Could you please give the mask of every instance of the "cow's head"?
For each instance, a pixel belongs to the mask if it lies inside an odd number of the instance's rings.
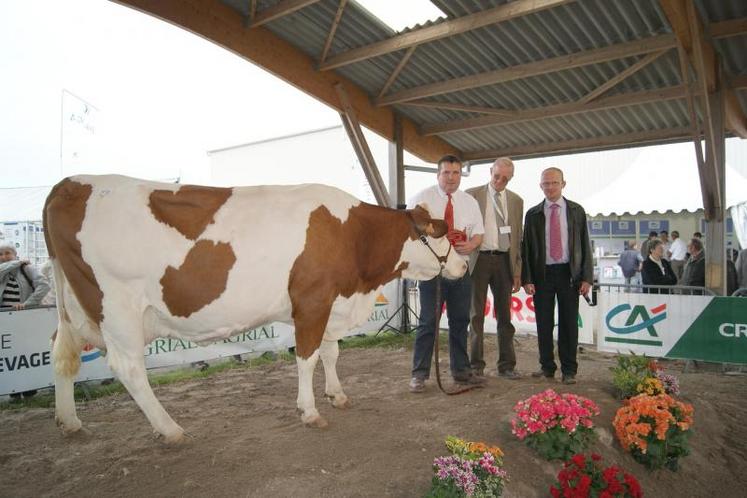
[[[446,236],[448,228],[445,221],[431,218],[427,210],[419,205],[406,213],[412,222],[410,236],[406,241],[403,249],[403,260],[408,263],[407,268],[401,273],[404,278],[419,280],[428,280],[434,278],[441,272],[444,277],[454,279],[462,277],[467,269],[467,264],[452,248]]]

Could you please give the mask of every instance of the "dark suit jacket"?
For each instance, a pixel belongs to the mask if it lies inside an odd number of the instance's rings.
[[[543,284],[545,277],[546,246],[545,239],[545,231],[544,198],[541,203],[529,209],[525,217],[522,247],[522,284]],[[567,210],[568,237],[571,275],[574,283],[578,284],[582,281],[593,283],[593,258],[588,231],[586,214],[582,206],[565,198]]]
[[[642,283],[648,285],[675,285],[677,282],[677,278],[672,269],[669,261],[662,259],[661,261],[665,271],[663,275],[658,265],[649,258],[646,258],[643,263],[641,272],[642,278]],[[670,294],[668,289],[644,289],[644,293],[659,294]]]
[[[521,275],[521,251],[522,229],[523,199],[515,193],[505,188],[508,214],[508,223],[511,227],[509,257],[511,264],[513,275],[517,277]],[[481,186],[469,189],[466,192],[477,200],[484,220],[487,209],[493,209],[493,203],[488,200],[489,189],[487,184]],[[474,268],[479,252],[478,250],[472,252],[469,263],[470,273]]]
[[[705,254],[703,250],[697,257],[691,257],[686,264],[683,272],[681,285],[688,286],[696,286],[705,287]]]

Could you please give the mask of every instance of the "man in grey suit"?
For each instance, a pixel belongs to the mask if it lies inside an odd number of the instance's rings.
[[[490,183],[465,191],[477,200],[484,220],[485,232],[479,251],[474,251],[470,257],[469,266],[473,284],[470,332],[470,364],[476,375],[484,375],[485,365],[483,347],[485,307],[488,286],[493,291],[498,336],[498,353],[497,368],[499,377],[515,380],[521,377],[515,370],[516,360],[513,340],[515,329],[511,322],[511,295],[521,288],[521,253],[523,202],[521,197],[506,188],[514,173],[514,166],[510,158],[498,158],[490,168]]]

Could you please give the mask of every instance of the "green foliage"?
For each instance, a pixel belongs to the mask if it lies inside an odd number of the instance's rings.
[[[646,454],[637,448],[632,449],[631,454],[635,460],[644,465],[650,470],[664,468],[673,471],[677,471],[679,467],[678,462],[680,457],[684,457],[690,454],[689,441],[691,431],[682,431],[676,425],[672,425],[668,430],[664,440],[654,439],[650,440],[648,444]]]
[[[596,438],[596,434],[593,429],[580,426],[575,431],[571,433],[559,426],[555,426],[543,433],[537,433],[526,439],[527,445],[535,450],[544,458],[548,460],[567,460],[575,454],[583,452]]]
[[[651,360],[644,355],[636,355],[631,352],[631,356],[617,355],[617,366],[611,368],[613,375],[613,383],[617,391],[618,397],[622,399],[628,398],[637,394],[637,386],[642,383],[647,377],[653,377],[653,374],[649,368],[649,361]]]
[[[377,335],[362,335],[343,338],[339,349],[368,348],[407,348],[411,347],[414,337],[414,332],[406,335],[395,334],[387,331],[385,331]]]

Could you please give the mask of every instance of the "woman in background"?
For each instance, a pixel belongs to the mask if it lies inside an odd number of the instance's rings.
[[[670,286],[677,284],[677,278],[673,271],[669,262],[663,258],[664,245],[659,239],[652,239],[648,245],[649,256],[643,261],[641,273],[642,277],[642,281],[644,285],[657,285]],[[670,294],[669,289],[659,288],[644,288],[643,293],[660,294]]]

